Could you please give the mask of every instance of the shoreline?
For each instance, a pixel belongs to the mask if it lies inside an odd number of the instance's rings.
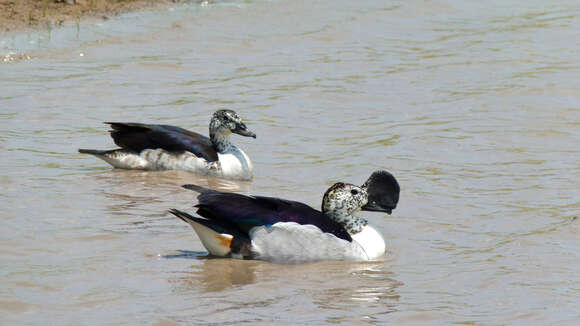
[[[169,5],[195,1],[189,0],[0,0],[0,35],[5,35],[13,33],[45,30],[59,27],[68,22],[78,22],[91,19],[106,20],[127,12],[165,7]]]

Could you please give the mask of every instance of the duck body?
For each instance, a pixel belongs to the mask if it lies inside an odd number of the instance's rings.
[[[345,260],[356,261],[377,259],[385,253],[386,247],[385,242],[381,234],[364,220],[353,215],[354,211],[371,206],[371,210],[389,212],[396,207],[398,199],[398,184],[396,184],[397,192],[387,199],[383,198],[372,206],[367,202],[369,197],[368,191],[376,193],[378,188],[374,185],[364,188],[339,182],[325,193],[322,212],[302,203],[273,197],[253,196],[221,192],[194,185],[186,185],[185,188],[199,192],[196,217],[175,209],[169,211],[191,225],[210,254],[217,256],[250,259],[257,259],[281,263],[296,263],[329,260]],[[332,208],[324,203],[338,203]],[[392,179],[388,181],[396,181],[392,175],[388,174]]]
[[[105,161],[116,168],[127,169],[154,170],[182,170],[195,173],[233,179],[250,180],[253,176],[253,165],[247,154],[230,142],[229,135],[233,132],[246,136],[255,138],[255,134],[250,132],[234,111],[228,110],[219,110],[214,115],[210,124],[210,138],[182,128],[168,125],[158,125],[134,123],[107,122],[111,127],[111,136],[120,149],[106,150],[79,149],[80,153],[91,154]]]

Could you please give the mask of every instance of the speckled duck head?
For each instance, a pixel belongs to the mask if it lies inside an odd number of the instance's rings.
[[[332,186],[325,192],[322,203],[322,211],[331,218],[340,224],[352,235],[361,231],[368,223],[365,219],[353,215],[359,210],[385,212],[390,215],[393,209],[395,209],[399,199],[400,186],[393,175],[386,171],[375,171],[361,187],[355,185],[344,183],[337,183]]]
[[[340,182],[333,185],[324,193],[322,204],[322,212],[343,226],[351,235],[360,232],[363,227],[367,225],[367,221],[353,215],[368,202],[368,194],[366,190],[355,185]]]
[[[232,132],[243,136],[249,137],[256,138],[256,134],[248,130],[247,127],[240,117],[235,111],[227,109],[222,109],[215,112],[212,117],[209,128],[210,134],[210,138],[213,140],[226,140]]]
[[[361,209],[361,207],[367,203],[368,199],[368,193],[363,189],[355,185],[339,182],[331,186],[325,193],[323,197],[322,208],[322,212],[331,214],[340,213],[341,215],[352,214]]]

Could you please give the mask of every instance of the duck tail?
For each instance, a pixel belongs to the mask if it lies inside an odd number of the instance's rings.
[[[194,217],[189,214],[179,210],[175,209],[170,209],[168,212],[174,215],[183,221],[187,223],[191,224],[191,222],[196,222],[197,218],[198,220],[199,218]]]
[[[185,212],[175,209],[170,209],[168,212],[174,215],[183,221],[191,225],[195,229],[195,225],[201,225],[212,230],[217,233],[229,233],[228,230],[214,221],[203,218],[195,217]]]
[[[103,156],[112,152],[116,150],[103,150],[85,149],[78,149],[78,152],[84,154],[88,154],[96,156]]]
[[[200,186],[193,184],[185,184],[187,185],[182,185],[183,188],[191,190],[199,193],[202,194],[206,192],[210,192],[214,191],[214,190]]]
[[[176,209],[170,209],[169,212],[184,221],[190,224],[200,239],[204,247],[208,250],[210,254],[223,257],[231,254],[232,241],[234,236],[225,232],[220,226],[210,220],[194,217],[186,213]]]

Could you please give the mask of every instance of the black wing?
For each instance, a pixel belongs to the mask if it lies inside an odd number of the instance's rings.
[[[305,225],[310,224],[318,227],[324,232],[330,233],[344,240],[353,241],[346,230],[340,225],[321,212],[303,203],[278,198],[257,196],[248,196],[240,194],[220,192],[194,185],[184,185],[185,188],[200,192],[198,198],[197,213],[204,218],[225,223],[229,225],[234,225],[242,232],[247,234],[251,228],[258,226],[269,226],[279,222],[294,222]]]
[[[178,127],[166,125],[155,125],[136,123],[105,122],[113,128],[110,132],[112,137],[117,145],[124,149],[129,149],[139,152],[145,149],[164,149],[168,151],[187,151],[192,153],[201,158],[205,159],[209,162],[218,161],[217,151],[208,137]]]

